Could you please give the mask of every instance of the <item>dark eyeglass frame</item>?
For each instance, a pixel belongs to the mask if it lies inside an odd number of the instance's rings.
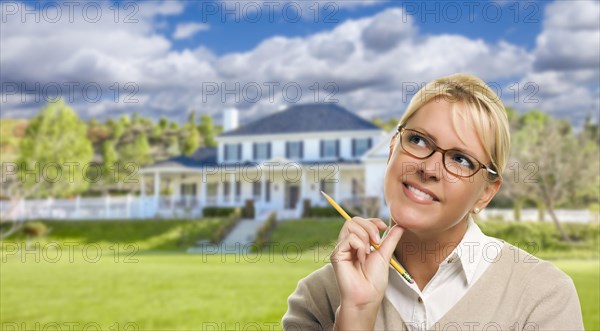
[[[476,168],[473,173],[467,176],[461,175],[449,170],[446,166],[445,158],[448,151],[457,151],[456,149],[444,149],[438,146],[432,140],[428,135],[421,132],[417,130],[407,128],[401,125],[402,126],[398,126],[395,136],[396,138],[400,134],[399,141],[400,145],[405,152],[410,155],[418,159],[426,159],[432,156],[436,152],[440,152],[442,155],[442,163],[445,169],[449,172],[459,177],[468,178],[473,176],[479,172],[479,170],[484,169],[490,174],[494,176],[499,176],[497,172],[488,166],[481,162],[476,158],[469,154],[461,151],[458,152],[467,156],[473,160],[477,162],[475,164]],[[402,144],[402,136],[406,131],[410,131],[414,132],[418,134],[427,140],[428,145],[431,146],[432,150],[430,154],[424,157],[419,157],[407,151]]]

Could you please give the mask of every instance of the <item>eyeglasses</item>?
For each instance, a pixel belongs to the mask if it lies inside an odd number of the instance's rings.
[[[480,162],[475,158],[468,154],[462,151],[454,149],[442,149],[435,144],[430,137],[416,130],[406,128],[400,125],[397,130],[400,135],[400,143],[403,150],[413,157],[420,159],[424,159],[428,158],[438,151],[442,154],[444,168],[450,173],[457,176],[467,178],[473,176],[482,168],[492,175],[497,176],[498,172]]]

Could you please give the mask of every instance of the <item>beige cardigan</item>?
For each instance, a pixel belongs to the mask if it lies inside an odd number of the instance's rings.
[[[579,299],[572,279],[549,262],[539,259],[524,251],[506,242],[497,258],[457,303],[436,323],[432,326],[432,330],[584,330]],[[299,281],[297,289],[288,298],[288,309],[282,320],[284,330],[333,330],[335,313],[339,305],[339,292],[332,265],[328,264]],[[407,326],[388,299],[384,297],[376,318],[375,330],[407,330]]]

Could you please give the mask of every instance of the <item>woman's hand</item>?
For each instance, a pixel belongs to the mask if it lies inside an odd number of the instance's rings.
[[[333,267],[340,292],[340,307],[337,312],[336,321],[336,329],[345,329],[349,326],[355,328],[372,329],[376,315],[384,295],[388,282],[388,277],[391,257],[403,233],[403,229],[395,225],[391,229],[382,243],[378,232],[385,230],[387,226],[382,220],[373,218],[369,219],[355,217],[351,220],[346,221],[340,232],[337,245],[331,257],[331,262]],[[380,245],[378,250],[370,251],[370,241]]]

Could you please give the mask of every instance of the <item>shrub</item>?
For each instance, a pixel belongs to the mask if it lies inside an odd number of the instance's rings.
[[[230,207],[217,207],[211,206],[213,207],[205,207],[203,210],[203,217],[226,217],[230,216],[234,213],[236,208]]]
[[[255,213],[254,200],[253,200],[249,199],[251,200],[246,200],[245,203],[243,211],[243,217],[252,219],[255,217]]]
[[[29,222],[25,223],[22,230],[25,236],[30,237],[36,238],[38,237],[42,237],[48,234],[49,230],[45,224],[41,222]]]
[[[211,239],[214,244],[220,243],[231,230],[238,224],[241,219],[241,208],[231,208],[232,212],[226,222],[220,225],[213,235]]]
[[[262,226],[258,229],[255,241],[254,242],[253,250],[257,252],[262,250],[266,242],[267,242],[275,228],[277,224],[276,213],[272,212],[268,218]]]

